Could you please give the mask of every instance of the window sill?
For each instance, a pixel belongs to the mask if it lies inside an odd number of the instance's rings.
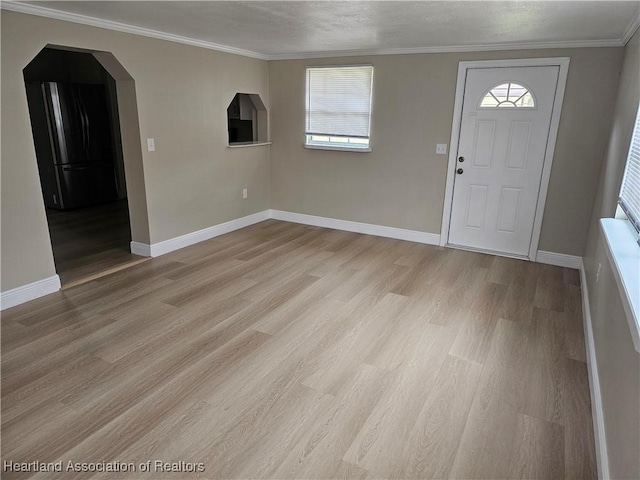
[[[273,143],[271,142],[244,142],[240,143],[228,144],[228,148],[237,148],[252,147],[259,146],[270,145]]]
[[[600,219],[600,224],[607,247],[607,253],[619,291],[630,329],[635,349],[640,353],[640,324],[639,320],[640,312],[640,247],[636,241],[635,231],[628,220],[610,218]]]
[[[333,151],[350,152],[363,153],[367,153],[372,151],[370,147],[366,148],[359,148],[341,147],[333,146],[313,145],[305,144],[303,148],[310,149],[324,150]]]

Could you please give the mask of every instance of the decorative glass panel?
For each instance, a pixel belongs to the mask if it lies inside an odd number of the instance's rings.
[[[503,107],[511,108],[518,107],[531,108],[535,107],[533,95],[529,92],[527,88],[519,84],[509,82],[494,87],[483,97],[480,107],[486,108]]]

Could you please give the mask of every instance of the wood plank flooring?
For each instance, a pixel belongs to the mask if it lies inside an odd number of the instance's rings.
[[[127,267],[146,260],[146,258],[131,254],[130,247],[131,235],[130,231],[128,205],[126,200],[66,211],[47,209],[47,217],[57,272],[64,289],[83,282]]]
[[[136,472],[3,472],[2,478],[209,478],[379,479],[384,478],[597,478],[578,277],[575,271],[517,260],[269,220],[2,312],[2,462],[74,462],[133,462]],[[170,473],[153,470],[153,461],[204,463],[204,472]],[[142,472],[138,464],[152,460],[152,472]]]

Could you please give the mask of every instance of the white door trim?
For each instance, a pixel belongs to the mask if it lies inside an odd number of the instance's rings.
[[[524,67],[539,66],[559,66],[559,73],[543,166],[540,189],[537,201],[532,237],[528,258],[535,262],[537,253],[545,204],[556,142],[570,59],[569,57],[559,57],[555,58],[542,58],[520,59],[477,61],[459,61],[450,146],[440,240],[440,245],[444,246],[448,244],[450,222],[453,199],[453,190],[462,116],[462,111],[467,71],[474,68]]]

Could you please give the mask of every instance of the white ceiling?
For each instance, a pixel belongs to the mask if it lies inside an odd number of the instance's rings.
[[[28,2],[2,2],[4,8],[60,18],[153,36],[173,35],[176,40],[267,59],[294,58],[361,53],[397,53],[494,49],[531,48],[538,46],[577,46],[622,45],[637,27],[640,1],[363,1],[57,1],[32,1]],[[106,24],[96,19],[114,22]]]

